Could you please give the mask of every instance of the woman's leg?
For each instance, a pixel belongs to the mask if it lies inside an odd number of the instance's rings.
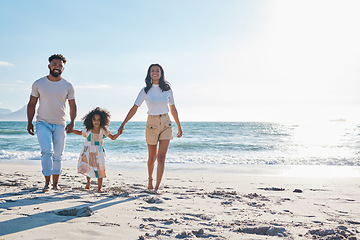
[[[85,189],[90,189],[90,187],[91,181],[90,183],[91,179],[90,177],[86,177],[87,179],[87,183]]]
[[[157,191],[160,185],[162,178],[164,172],[166,155],[170,141],[171,140],[160,140],[159,143],[159,148],[157,156],[157,160],[158,164],[157,169],[157,177],[156,182],[155,191]]]
[[[156,160],[157,152],[157,145],[149,145],[148,143],[148,164],[147,162],[148,168],[148,173],[149,177],[148,182],[148,189],[153,189],[152,180],[152,176],[154,168],[154,164]]]

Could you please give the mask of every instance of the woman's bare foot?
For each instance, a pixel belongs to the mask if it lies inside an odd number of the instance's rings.
[[[148,180],[148,189],[150,190],[154,189],[152,182],[152,180],[154,179],[150,178]]]
[[[87,182],[86,187],[85,185],[85,189],[90,189],[90,182]]]
[[[104,193],[105,191],[101,189],[98,189],[97,192],[100,193]]]
[[[159,193],[159,188],[156,188],[155,186],[154,193],[157,195],[161,195],[160,191]]]

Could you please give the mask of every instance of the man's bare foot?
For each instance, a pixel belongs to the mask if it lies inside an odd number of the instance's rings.
[[[45,185],[43,189],[42,188],[42,192],[48,192],[50,190],[49,185]]]
[[[57,191],[61,191],[62,189],[57,185],[55,186],[53,186],[53,190]]]
[[[148,180],[148,189],[150,190],[154,189],[152,182],[152,180],[154,179],[150,178]]]
[[[87,182],[86,187],[85,185],[85,189],[90,189],[90,182]]]

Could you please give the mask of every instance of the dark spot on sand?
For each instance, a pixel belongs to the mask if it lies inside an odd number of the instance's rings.
[[[81,208],[78,209],[76,208],[62,210],[54,213],[57,215],[64,216],[70,216],[83,217],[87,217],[92,215],[93,213],[92,209],[89,207],[85,207]]]

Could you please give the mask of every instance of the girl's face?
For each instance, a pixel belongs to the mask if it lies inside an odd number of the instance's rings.
[[[100,115],[97,114],[93,116],[92,121],[93,125],[95,128],[99,128],[100,126],[100,121],[101,119]]]
[[[159,81],[159,80],[161,77],[161,71],[160,67],[156,66],[152,66],[150,70],[150,76],[153,81],[156,80],[154,81]]]

